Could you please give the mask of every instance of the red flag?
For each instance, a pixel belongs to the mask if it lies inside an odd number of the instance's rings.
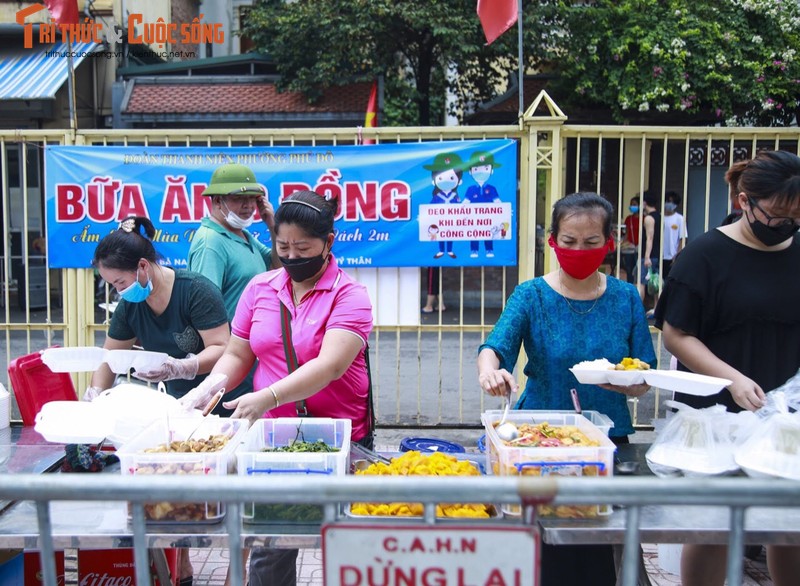
[[[517,21],[518,15],[518,9],[517,0],[478,0],[477,7],[477,13],[483,29],[488,44],[490,44],[506,31]]]
[[[369,97],[366,112],[364,126],[366,128],[374,128],[378,126],[377,119],[378,108],[377,91],[377,81],[375,81],[372,86]],[[365,139],[361,144],[375,144],[375,141],[371,139]]]
[[[78,4],[77,0],[44,0],[52,19],[59,25],[66,24],[79,24],[79,17]]]

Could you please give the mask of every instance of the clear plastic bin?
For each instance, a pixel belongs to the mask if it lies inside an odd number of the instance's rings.
[[[551,410],[547,411],[533,410],[510,410],[507,420],[517,425],[524,423],[539,423],[546,421],[552,425],[577,425],[581,418],[586,419],[607,436],[614,423],[608,416],[597,411],[590,411],[586,410],[579,414],[574,411],[566,410]],[[486,427],[485,419],[491,422],[500,422],[504,410],[487,410],[482,415],[482,421]]]
[[[351,421],[346,419],[314,418],[260,419],[250,428],[237,452],[238,475],[273,475],[277,476],[296,475],[342,476],[347,474],[351,435]],[[317,526],[324,516],[321,505],[308,504],[256,503],[244,503],[242,515],[244,523],[312,524]],[[267,452],[263,450],[287,446],[296,440],[310,442],[323,441],[326,445],[337,448],[337,452]]]
[[[235,452],[244,439],[249,424],[247,420],[223,418],[208,416],[200,422],[195,418],[165,418],[151,424],[117,451],[123,475],[183,474],[222,475],[233,473],[236,463]],[[167,523],[216,522],[224,518],[225,508],[223,502],[179,503],[145,503],[145,517],[148,522]],[[228,438],[219,450],[199,452],[147,452],[147,450],[166,446],[167,442],[190,441],[205,441],[221,434]]]
[[[608,430],[613,424],[606,416],[598,413],[594,417],[604,425],[596,425],[586,417],[573,412],[559,411],[510,411],[507,421],[519,425],[548,423],[552,426],[575,426],[590,439],[599,442],[597,446],[532,447],[508,445],[500,439],[495,430],[495,425],[502,417],[502,410],[484,412],[481,417],[486,430],[487,457],[490,473],[495,475],[576,476],[609,477],[613,475],[613,457],[616,447],[607,436]],[[610,514],[612,508],[607,505],[576,506],[570,505],[540,505],[538,509],[539,516],[548,517],[579,518]],[[520,512],[520,507],[516,505],[503,505],[503,512],[517,516]]]

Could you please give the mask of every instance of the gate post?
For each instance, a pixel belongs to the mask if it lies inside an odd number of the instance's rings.
[[[544,227],[546,233],[550,228],[550,211],[555,201],[562,196],[563,172],[563,153],[565,148],[561,138],[561,128],[568,118],[547,93],[543,89],[522,117],[523,129],[527,130],[527,135],[523,134],[521,150],[520,194],[519,213],[519,232],[520,246],[519,281],[522,282],[549,270],[552,255],[545,253],[543,258],[544,266],[538,268],[536,257],[536,227],[537,223]],[[547,108],[547,115],[536,115],[537,110],[543,105]]]

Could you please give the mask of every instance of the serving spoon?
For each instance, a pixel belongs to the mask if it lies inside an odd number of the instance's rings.
[[[505,397],[505,405],[502,417],[495,430],[501,440],[506,442],[514,440],[519,436],[519,432],[517,426],[511,422],[507,422],[507,420],[510,408],[511,398],[511,393],[509,392]]]

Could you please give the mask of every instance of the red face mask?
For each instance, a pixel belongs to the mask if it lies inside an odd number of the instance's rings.
[[[558,246],[553,235],[551,234],[548,241],[549,245],[553,248],[560,266],[567,274],[576,279],[582,280],[588,277],[599,268],[607,254],[614,251],[614,240],[610,237],[603,247],[588,249],[569,249]]]

